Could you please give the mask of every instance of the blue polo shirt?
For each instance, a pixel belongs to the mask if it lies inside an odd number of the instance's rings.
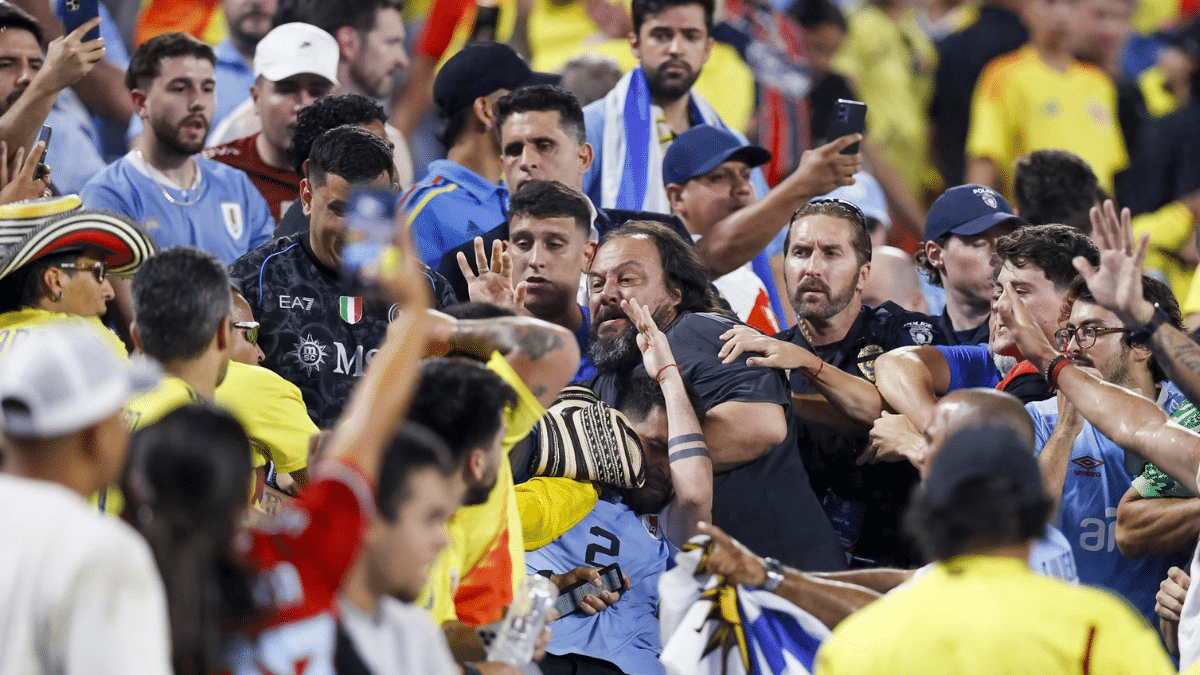
[[[427,177],[402,196],[398,207],[404,213],[422,260],[435,269],[446,252],[503,224],[507,219],[509,193],[503,182],[497,185],[461,165],[449,160],[437,160],[429,164]]]
[[[227,266],[251,250],[268,242],[274,229],[274,222],[267,203],[243,171],[197,155],[193,158],[200,170],[200,185],[186,191],[161,184],[149,176],[145,163],[134,150],[95,176],[83,187],[80,196],[85,206],[120,213],[144,225],[161,249],[184,245],[194,246],[212,253]]]

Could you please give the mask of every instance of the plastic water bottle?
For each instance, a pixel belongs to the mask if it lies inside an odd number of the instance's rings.
[[[513,601],[502,623],[500,631],[488,651],[488,661],[501,662],[517,668],[522,668],[531,662],[537,640],[545,627],[548,613],[553,607],[558,594],[558,588],[546,577],[535,574],[524,578],[518,588]]]

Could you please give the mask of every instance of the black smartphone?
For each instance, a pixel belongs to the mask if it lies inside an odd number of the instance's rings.
[[[624,592],[624,579],[618,563],[613,563],[599,570],[601,582],[599,586],[586,580],[582,580],[562,590],[556,602],[555,607],[561,617],[581,610],[582,599],[588,595],[597,595],[602,592],[607,591],[615,592],[621,596]]]
[[[35,171],[35,179],[41,179],[47,175],[48,169],[45,160],[52,134],[52,127],[47,125],[43,125],[40,130],[34,145],[35,149],[38,142],[45,142],[46,146],[41,159]]]
[[[865,128],[865,118],[867,106],[864,102],[842,99],[838,99],[834,106],[829,129],[828,140],[831,141],[844,136],[857,133],[862,134]],[[855,142],[841,151],[841,154],[857,154],[859,150],[859,143]]]
[[[344,289],[351,298],[356,296],[371,300],[376,299],[381,265],[385,264],[385,253],[391,246],[394,227],[396,196],[391,190],[371,188],[358,188],[351,193],[346,218],[346,233],[341,255],[341,275]]]
[[[69,34],[88,21],[99,16],[99,0],[63,0],[62,15],[64,34]],[[84,35],[82,42],[90,41],[100,37],[98,26]]]

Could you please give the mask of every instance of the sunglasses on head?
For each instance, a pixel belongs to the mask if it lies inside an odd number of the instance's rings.
[[[857,222],[861,224],[863,228],[869,232],[868,220],[862,210],[855,204],[849,201],[837,198],[822,198],[809,201],[806,205],[795,210],[792,217],[793,221],[801,210],[807,206],[823,204],[833,204],[841,207],[851,212],[853,216],[857,216]]]

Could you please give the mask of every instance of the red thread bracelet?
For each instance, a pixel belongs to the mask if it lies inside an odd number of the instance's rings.
[[[815,380],[823,369],[825,362],[822,360],[820,360],[820,365],[818,369],[814,374],[810,376],[810,380],[811,379]]]
[[[1057,381],[1060,373],[1063,368],[1073,362],[1069,359],[1064,359],[1054,366],[1051,372],[1050,382],[1051,386],[1057,387]]]
[[[660,379],[663,372],[672,367],[679,369],[678,363],[672,363],[664,366],[657,372],[655,379],[656,383],[660,383],[661,385]],[[682,372],[680,368],[680,373],[682,376]]]

